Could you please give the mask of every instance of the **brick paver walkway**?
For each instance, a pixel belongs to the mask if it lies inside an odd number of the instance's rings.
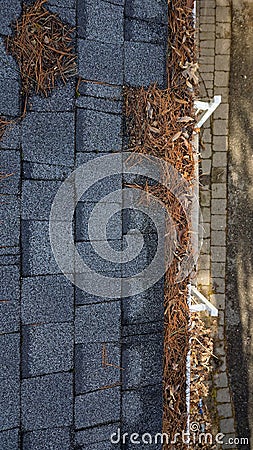
[[[198,284],[203,292],[219,310],[219,314],[215,353],[219,359],[219,367],[214,377],[214,384],[216,392],[216,401],[219,420],[219,430],[226,436],[225,440],[235,437],[235,431],[232,401],[227,373],[225,330],[225,308],[226,304],[225,291],[226,240],[227,218],[227,153],[228,147],[229,87],[231,32],[231,12],[229,0],[198,0],[199,15],[200,61],[201,88],[200,97],[205,100],[212,99],[214,95],[222,95],[222,102],[213,115],[205,124],[202,137],[203,147],[201,151],[201,162],[202,174],[200,180],[201,185],[200,194],[200,201],[204,225],[204,239],[199,264]],[[236,448],[235,444],[231,446],[225,444],[224,448]]]

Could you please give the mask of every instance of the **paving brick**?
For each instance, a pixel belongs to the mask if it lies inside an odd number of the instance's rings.
[[[232,412],[231,404],[229,403],[224,403],[226,404],[221,404],[217,405],[217,409],[219,416],[225,418],[232,417],[233,413]]]
[[[210,237],[210,224],[208,223],[203,223],[203,237],[206,238]]]
[[[223,434],[233,433],[234,431],[234,419],[232,418],[228,418],[226,419],[221,419],[220,422],[220,429]]]
[[[214,69],[214,64],[215,58],[214,60],[214,55],[212,56],[201,56],[199,59],[200,66],[201,64],[206,65],[204,64],[211,65]]]
[[[219,6],[230,6],[230,0],[216,0],[216,5]]]
[[[82,110],[78,109],[77,116],[77,152],[84,152],[99,151],[103,152],[118,151],[122,149],[122,128],[121,117],[106,113],[89,110]]]
[[[32,162],[58,164],[65,166],[69,166],[73,165],[74,159],[74,114],[69,112],[47,113],[42,113],[32,112],[27,114],[27,115],[23,122],[22,133],[22,139],[24,159],[27,159]]]
[[[199,270],[197,276],[198,284],[200,284],[202,288],[202,286],[209,286],[210,284],[210,270]]]
[[[65,323],[55,324],[31,325],[23,327],[22,338],[22,374],[24,378],[32,376],[70,370],[73,364],[73,328],[71,324]]]
[[[224,326],[225,324],[225,316],[224,311],[219,311],[219,325],[220,325]]]
[[[224,247],[218,247],[212,246],[211,249],[211,261],[216,262],[225,262],[226,260],[226,248]]]
[[[219,55],[225,55],[230,54],[230,48],[231,44],[230,39],[216,39],[215,53]]]
[[[200,63],[200,69],[201,75],[204,73],[212,73],[214,69],[213,64],[202,63],[201,65]]]
[[[220,87],[226,87],[228,85],[229,81],[229,72],[227,71],[220,71],[216,69],[215,76],[215,81],[214,79],[215,86]]]
[[[228,126],[228,124],[226,120],[216,119],[218,120],[214,120],[213,129],[213,131],[214,135],[218,136],[222,136],[226,135],[227,130]]]
[[[225,280],[222,278],[214,278],[212,279],[212,283],[213,289],[214,289],[216,293],[224,294],[225,292]]]
[[[229,105],[227,104],[221,104],[216,110],[214,113],[214,119],[223,119],[228,120],[229,116]],[[227,151],[227,136],[222,136],[220,137],[214,137],[213,143],[214,145],[214,150],[217,145],[218,145],[222,148],[220,149],[216,149],[217,152],[217,150],[222,151]],[[223,143],[219,142],[219,138],[221,142],[223,138]],[[225,144],[224,142],[225,140]]]
[[[200,35],[203,31],[204,32],[211,31],[209,32],[215,31],[216,28],[214,24],[205,24],[207,23],[203,24],[200,28]]]
[[[217,394],[216,399],[218,403],[225,403],[230,402],[230,393],[228,388],[217,389]]]
[[[27,161],[23,161],[22,168],[22,176],[23,180],[43,180],[64,181],[71,172],[71,168],[65,166],[45,164],[40,164],[34,163]]]
[[[203,239],[203,243],[201,249],[201,254],[210,254],[210,240],[208,237],[207,239]]]
[[[214,305],[217,308],[223,310],[225,309],[225,295],[223,294],[215,293],[210,296],[210,300]]]
[[[211,241],[212,245],[222,246],[226,245],[226,235],[225,231],[215,230],[211,232]]]
[[[119,86],[103,84],[94,83],[90,82],[83,82],[85,81],[81,82],[78,88],[78,93],[82,96],[91,96],[93,97],[113,100],[121,100],[123,99],[122,94],[122,88]]]
[[[49,220],[50,212],[53,201],[56,194],[61,184],[60,182],[48,181],[36,181],[24,180],[22,186],[22,218],[26,220]]]
[[[226,152],[215,152],[213,155],[213,161],[212,159],[213,167],[226,167],[227,165],[227,156]]]
[[[116,387],[111,389],[101,390],[97,391],[76,397],[75,408],[75,425],[77,429],[100,425],[105,423],[109,423],[114,421],[118,421],[120,417],[120,388]]]
[[[52,429],[35,431],[24,433],[23,438],[23,450],[45,450],[45,448],[56,450],[69,450],[71,447],[71,443],[70,428],[54,428]]]
[[[226,372],[222,372],[224,373],[216,374],[214,375],[214,379],[215,385],[219,388],[224,388],[228,386],[228,378]],[[220,408],[220,405],[219,406]],[[231,409],[231,406],[230,407]]]
[[[206,125],[205,127],[202,135],[202,137],[204,144],[206,143],[210,143],[212,142],[212,138],[211,131],[209,127],[207,128],[206,129]]]
[[[226,217],[221,215],[222,216],[216,214],[212,215],[211,225],[211,229],[214,230],[226,230],[227,222]]]
[[[123,47],[121,43],[113,44],[104,43],[79,39],[78,44],[79,66],[79,75],[85,79],[98,81],[121,85],[123,82]]]
[[[212,153],[212,148],[211,143],[205,143],[201,149],[201,155],[203,159],[206,159],[211,157]]]
[[[215,183],[226,183],[227,175],[227,168],[223,167],[214,167],[212,170],[212,182]]]
[[[202,175],[209,175],[211,171],[211,160],[209,159],[205,159],[204,161],[204,159],[201,161]]]
[[[213,144],[215,151],[222,152],[226,152],[228,148],[228,137],[226,136],[214,136],[213,139]],[[222,115],[223,115],[222,109],[219,115],[218,112],[217,113],[216,119],[223,119],[226,117],[218,117]],[[219,110],[219,108],[218,107],[217,111]],[[223,106],[222,104],[221,106]],[[226,106],[225,104],[224,106]]]
[[[147,385],[154,385],[162,383],[163,357],[163,341],[161,335],[140,336],[132,336],[125,338],[122,351],[122,365],[124,369],[123,374],[123,389],[128,389],[146,386]]]
[[[120,345],[110,344],[106,344],[106,351],[108,359],[108,363],[115,366],[103,366],[103,345],[99,343],[94,344],[77,344],[75,348],[75,390],[77,395],[100,389],[107,386],[111,386],[116,383],[120,384],[121,372],[119,368],[121,365],[121,358]]]
[[[211,268],[211,273],[212,277],[216,277],[221,278],[225,277],[225,263],[212,263]]]
[[[56,262],[51,248],[49,236],[49,226],[48,222],[33,221],[22,221],[22,254],[23,258],[22,269],[23,276],[51,274],[60,274],[60,269]]]
[[[221,373],[225,371],[226,371],[227,364],[226,362],[226,358],[224,354],[223,356],[219,355],[219,361],[218,359],[219,365],[219,366],[217,370],[217,372]]]
[[[103,43],[116,43],[114,44],[122,43],[124,38],[124,10],[122,6],[120,6],[99,0],[89,0],[84,6],[80,1],[77,15],[78,21],[78,35],[83,38],[86,38],[90,40],[99,41]]]
[[[99,443],[103,441],[103,445],[108,441],[108,437],[110,437],[113,433],[117,432],[120,427],[120,422],[116,422],[112,424],[103,425],[95,427],[89,428],[76,432],[75,435],[76,444],[79,445],[86,445],[95,443]]]
[[[200,33],[200,47],[202,43],[201,41],[207,40],[211,40],[214,41],[215,39],[215,33],[214,29],[213,31],[207,30],[209,31],[205,30],[202,30]]]
[[[11,266],[2,266],[0,269],[0,276],[1,280],[0,291],[0,333],[8,333],[18,331],[19,327],[19,300],[20,296],[19,289],[19,272],[17,267]]]
[[[132,433],[132,430],[140,434],[149,432],[153,435],[161,432],[162,428],[162,389],[161,385],[147,387],[137,390],[128,391],[123,394],[123,408],[122,412],[123,416],[123,431]]]
[[[215,24],[215,15],[213,14],[208,16],[204,14],[204,10],[202,10],[202,14],[200,16],[200,24],[201,28],[205,26],[205,24]]]
[[[227,22],[230,23],[231,21],[231,11],[230,7],[222,6],[217,6],[216,9],[216,21],[219,22],[223,23]]]
[[[124,46],[125,52],[125,83],[130,85],[139,86],[148,86],[156,81],[161,88],[165,85],[166,53],[164,46],[149,43],[129,42],[125,42]]]
[[[1,198],[2,203],[0,210],[1,235],[1,246],[5,247],[6,246],[19,246],[20,230],[20,202],[17,196],[7,195]]]
[[[204,207],[200,209],[202,210],[201,211],[203,222],[210,222],[211,215],[210,212],[210,208]]]
[[[165,24],[154,23],[131,18],[132,19],[126,19],[125,24],[125,41],[148,42],[163,45],[167,37],[167,28]]]
[[[227,79],[227,84],[220,84],[216,82],[216,86],[227,86],[228,84],[229,79],[230,59],[230,55],[216,55],[215,58],[215,70],[218,71],[216,74],[217,79],[220,79],[217,81],[224,81],[224,77],[226,82]],[[216,109],[218,110],[217,111],[221,108],[220,107]],[[222,79],[223,76],[223,80],[219,80]]]
[[[222,447],[224,449],[238,450],[236,449],[239,447],[235,447],[237,441],[235,441],[235,432],[234,432],[230,434],[226,434],[226,435],[223,442],[225,442],[224,443]],[[232,441],[229,441],[229,440],[230,438],[234,440]],[[232,444],[230,443],[232,442]]]
[[[212,214],[219,215],[225,215],[226,213],[227,203],[225,199],[212,199],[211,210]]]
[[[229,95],[229,88],[227,87],[216,87],[215,85],[214,90],[214,94],[217,95],[221,95],[223,104],[224,103],[228,103]],[[226,135],[229,133],[227,132],[223,134]]]
[[[205,269],[207,270],[210,269],[210,256],[208,255],[200,255],[199,259],[198,260],[198,265],[200,269],[200,270]]]
[[[13,150],[1,150],[1,175],[0,193],[3,194],[14,194],[12,195],[18,194],[19,190],[20,176],[20,152]],[[4,175],[7,178],[3,178]]]
[[[209,191],[205,191],[201,190],[200,193],[200,202],[201,206],[209,206],[210,204],[210,193]]]
[[[221,38],[229,39],[231,35],[231,23],[217,23],[216,26],[216,38],[222,39]]]
[[[25,278],[22,281],[22,287],[21,310],[23,324],[31,324],[41,322],[65,322],[73,320],[73,298],[74,288],[70,281],[67,280],[65,276],[59,275]]]
[[[0,432],[0,448],[4,450],[18,450],[20,449],[19,444],[19,430],[17,429],[13,429],[11,430]]]
[[[203,57],[207,56],[209,57],[213,57],[215,55],[215,51],[214,48],[201,48],[200,51],[200,55]]]
[[[72,385],[73,387],[72,375],[68,373],[63,373],[61,374],[55,374],[23,380],[22,385],[22,425],[26,431],[31,431],[35,429],[51,428],[67,426],[71,425],[73,408],[72,401]]]
[[[223,341],[225,336],[225,332],[224,325],[221,326],[220,324],[218,327],[218,335],[217,339],[221,341]]]
[[[211,71],[207,73],[202,73],[201,76],[202,80],[206,87],[208,86],[208,89],[211,89],[213,86],[214,75],[213,71]]]
[[[215,40],[213,39],[208,40],[210,39],[201,41],[201,47],[202,49],[207,48],[211,48],[212,50],[215,46]]]
[[[200,16],[202,21],[203,17],[208,18],[206,17],[211,17],[215,16],[215,9],[213,8],[213,4],[210,8],[209,5],[202,5],[201,3],[200,12]]]
[[[140,19],[153,21],[159,23],[167,23],[168,11],[168,6],[166,1],[162,0],[158,2],[154,2],[151,0],[146,0],[144,4],[141,0],[128,0],[126,3],[126,8],[125,12],[126,16],[130,17],[134,17]]]
[[[117,342],[120,338],[121,310],[121,306],[119,301],[116,302],[104,303],[84,306],[77,308],[76,313],[75,330],[76,328],[76,343],[101,342]],[[89,327],[84,326],[89,322]]]
[[[39,112],[62,112],[73,111],[74,107],[75,91],[75,81],[70,80],[64,85],[59,83],[55,87],[47,97],[37,94],[32,96],[29,102],[29,110]]]
[[[213,183],[212,186],[212,198],[226,198],[227,194],[226,184],[224,183]]]

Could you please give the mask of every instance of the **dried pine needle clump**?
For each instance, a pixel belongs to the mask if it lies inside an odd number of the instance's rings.
[[[24,5],[24,12],[14,26],[14,30],[13,35],[7,38],[7,49],[17,61],[21,73],[22,85],[22,92],[26,100],[32,92],[41,93],[47,96],[51,90],[55,86],[55,82],[60,79],[65,83],[68,78],[76,74],[76,57],[73,51],[73,39],[72,34],[74,29],[63,23],[57,15],[47,10],[44,5],[48,0],[38,0],[31,6]]]

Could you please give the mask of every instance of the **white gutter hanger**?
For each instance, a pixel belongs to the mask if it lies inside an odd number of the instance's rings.
[[[201,128],[202,126],[208,119],[213,113],[220,104],[222,99],[221,95],[217,95],[215,96],[214,96],[213,100],[209,102],[195,101],[194,104],[196,111],[197,109],[196,114],[197,114],[201,111],[205,111],[198,123],[197,122],[196,128]]]

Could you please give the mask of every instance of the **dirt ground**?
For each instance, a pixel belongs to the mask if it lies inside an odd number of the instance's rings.
[[[228,176],[228,233],[227,244],[228,248],[227,257],[227,294],[226,327],[229,367],[234,397],[238,436],[251,438],[251,444],[238,447],[244,449],[253,448],[252,440],[253,436],[253,0],[233,0],[232,39],[230,90],[230,130]]]

